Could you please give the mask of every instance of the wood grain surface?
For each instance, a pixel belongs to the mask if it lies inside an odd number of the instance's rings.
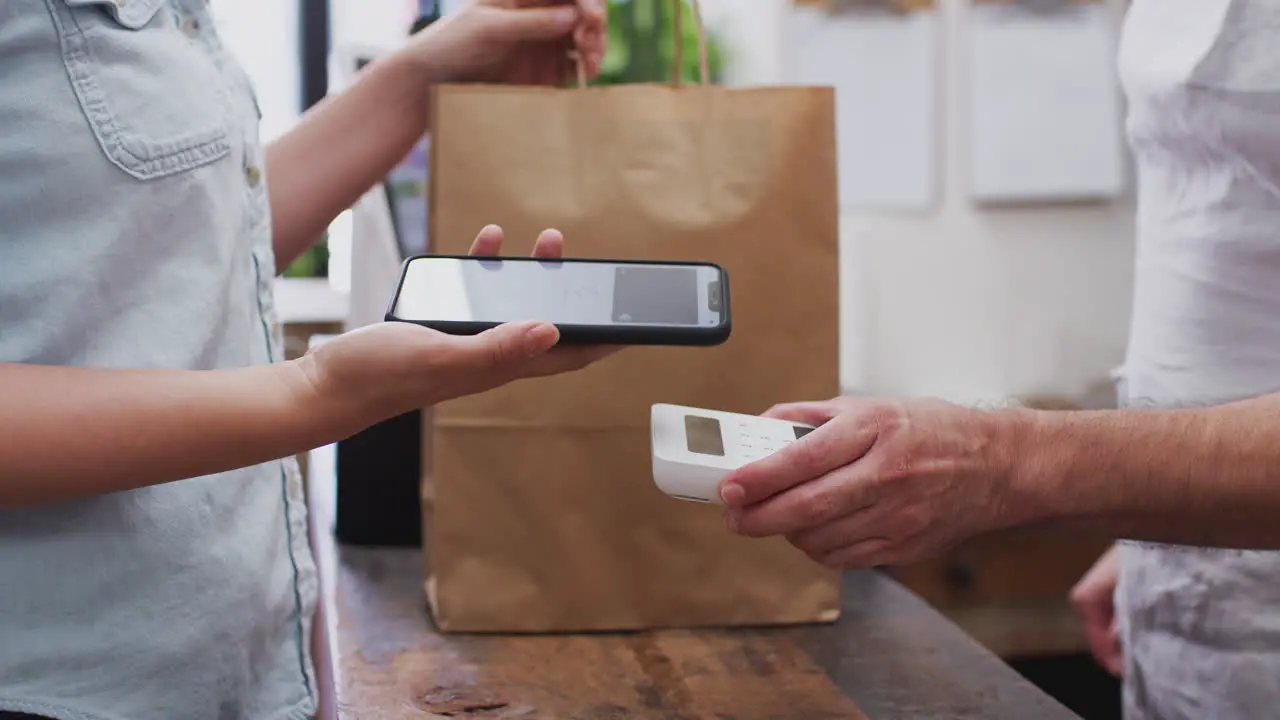
[[[422,718],[601,720],[878,720],[894,718],[1066,720],[1075,716],[890,577],[875,571],[849,572],[844,579],[844,616],[834,625],[754,630],[669,631],[582,635],[447,635],[435,632],[426,609],[419,550],[336,547],[331,537],[331,464],[313,459],[310,486],[328,632],[327,648],[334,661],[333,692],[339,717],[359,720]]]

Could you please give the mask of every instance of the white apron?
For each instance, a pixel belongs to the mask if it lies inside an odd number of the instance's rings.
[[[1138,241],[1131,339],[1120,385],[1121,400],[1131,406],[1162,407],[1211,405],[1280,389],[1280,0],[1134,0],[1120,47],[1120,77],[1129,101],[1128,130],[1138,170]],[[1255,720],[1280,716],[1280,553],[1227,551],[1122,543],[1117,609],[1125,652],[1124,712],[1129,720]]]

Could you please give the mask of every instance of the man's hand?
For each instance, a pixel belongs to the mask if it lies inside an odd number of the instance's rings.
[[[782,535],[811,558],[828,567],[845,569],[907,563],[933,555],[968,537],[1000,526],[1004,522],[1008,452],[994,415],[935,400],[893,401],[847,397],[824,402],[781,405],[765,415],[821,427],[779,452],[735,471],[720,486],[730,530],[752,537]]]
[[[420,33],[406,50],[421,59],[427,75],[439,82],[484,82],[538,85],[561,85],[570,80],[575,72],[571,52],[580,56],[587,78],[598,76],[605,51],[607,35],[607,10],[605,0],[475,0]]]
[[[1113,545],[1092,567],[1071,590],[1070,600],[1082,620],[1091,651],[1097,662],[1112,675],[1119,677],[1123,675],[1123,651],[1119,636],[1114,601],[1119,575],[1119,560],[1116,549]]]

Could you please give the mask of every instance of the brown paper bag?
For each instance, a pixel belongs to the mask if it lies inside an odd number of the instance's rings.
[[[465,253],[477,230],[490,222],[505,227],[509,252],[521,254],[544,227],[565,232],[568,256],[707,261],[722,264],[730,276],[733,334],[724,346],[713,348],[633,348],[577,374],[520,382],[498,390],[442,404],[435,410],[432,466],[424,490],[428,597],[438,625],[444,631],[544,632],[833,622],[839,611],[839,576],[818,566],[781,539],[749,540],[727,532],[719,509],[666,498],[652,482],[648,420],[652,403],[667,402],[756,414],[782,401],[828,398],[838,393],[837,199],[833,92],[827,88],[729,89],[707,85],[703,55],[703,85],[638,85],[596,88],[441,86],[435,94],[429,202],[434,253]]]

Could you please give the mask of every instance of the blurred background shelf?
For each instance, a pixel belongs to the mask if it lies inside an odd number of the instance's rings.
[[[285,325],[306,324],[340,324],[345,321],[349,307],[348,295],[333,288],[327,278],[303,278],[279,277],[275,280],[275,296],[280,322]]]

